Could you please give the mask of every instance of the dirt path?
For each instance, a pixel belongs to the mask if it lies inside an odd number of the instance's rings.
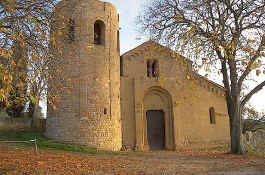
[[[134,153],[127,155],[90,155],[79,153],[75,153],[59,151],[49,151],[41,150],[38,154],[34,154],[33,149],[0,147],[0,175],[265,175],[265,157],[259,157],[251,155],[238,156],[236,155],[227,154],[221,151],[213,151],[215,150],[200,152],[174,152],[166,151],[160,152]]]

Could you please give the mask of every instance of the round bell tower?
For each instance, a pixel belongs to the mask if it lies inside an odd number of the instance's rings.
[[[46,126],[46,136],[51,139],[62,142],[78,144],[108,150],[120,150],[122,145],[120,107],[120,80],[119,21],[119,16],[115,8],[112,4],[95,0],[87,0],[71,1],[63,0],[57,5],[55,13],[56,19],[53,26],[53,32],[57,34],[61,24],[63,27],[63,35],[58,40],[61,46],[62,64],[62,71],[71,81],[73,85],[71,93],[67,93],[61,94],[62,98],[61,102],[56,105],[57,111],[48,107],[48,112]]]

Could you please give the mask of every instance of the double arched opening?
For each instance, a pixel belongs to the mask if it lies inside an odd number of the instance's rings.
[[[147,77],[157,77],[155,78],[159,77],[159,71],[158,60],[147,60],[147,65],[146,63],[147,69]]]

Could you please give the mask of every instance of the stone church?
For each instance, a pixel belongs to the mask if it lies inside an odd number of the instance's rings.
[[[188,60],[167,48],[152,41],[148,41],[120,56],[119,25],[119,16],[113,4],[96,0],[63,0],[57,5],[55,13],[58,19],[52,26],[55,33],[61,23],[67,22],[63,35],[57,41],[63,45],[62,52],[63,58],[62,62],[63,72],[72,80],[73,86],[71,94],[61,94],[62,100],[57,106],[57,110],[48,109],[45,135],[50,139],[60,142],[77,144],[107,150],[135,149],[140,150],[157,150],[166,149],[171,150],[183,148],[208,148],[228,144],[230,139],[229,122],[224,95],[225,91],[223,87],[201,76],[192,70],[192,62]]]

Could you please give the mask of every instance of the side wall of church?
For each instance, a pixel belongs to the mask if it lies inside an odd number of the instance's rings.
[[[196,147],[203,148],[219,146],[223,146],[229,143],[230,136],[229,125],[229,118],[227,113],[226,104],[223,91],[221,91],[206,83],[200,84],[193,88],[192,82],[186,81],[185,84],[180,89],[176,89],[175,105],[173,110],[174,112],[174,123],[175,135],[176,147],[188,147],[192,148]],[[209,109],[213,107],[215,111],[215,123],[211,124],[210,119],[210,114]]]

